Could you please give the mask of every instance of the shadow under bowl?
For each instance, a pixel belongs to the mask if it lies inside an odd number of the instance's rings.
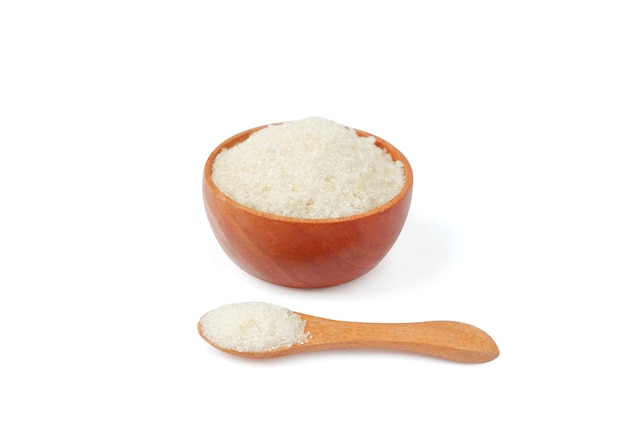
[[[400,192],[388,202],[364,213],[340,218],[312,219],[286,217],[259,211],[239,203],[222,192],[212,181],[212,167],[215,157],[225,148],[229,148],[245,140],[253,133],[267,126],[260,126],[240,133],[221,143],[211,154],[205,164],[203,180],[203,195],[205,208],[210,225],[219,243],[225,252],[241,269],[258,278],[274,284],[296,288],[320,288],[338,285],[356,279],[373,269],[387,254],[397,239],[404,225],[411,202],[413,183],[413,175],[409,162],[401,152],[385,140],[365,132],[356,130],[359,136],[375,138],[375,144],[389,153],[394,161],[402,161],[406,181]]]

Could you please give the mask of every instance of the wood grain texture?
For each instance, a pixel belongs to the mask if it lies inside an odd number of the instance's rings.
[[[410,207],[413,184],[412,170],[408,161],[401,152],[384,140],[362,131],[356,131],[361,136],[374,136],[377,145],[389,152],[393,159],[403,162],[406,181],[400,193],[387,203],[362,214],[336,219],[305,219],[284,217],[258,211],[241,204],[222,193],[212,181],[212,163],[222,149],[231,147],[243,141],[261,126],[241,133],[230,138],[218,146],[209,157],[205,165],[203,181],[203,197],[208,220],[219,243],[227,255],[243,270],[254,276],[271,283],[296,288],[316,288],[338,285],[355,279],[368,272],[379,263],[393,246],[403,227]]]
[[[199,324],[198,331],[205,340],[217,348],[228,353],[251,358],[272,358],[307,352],[324,350],[364,348],[404,351],[464,363],[484,363],[498,358],[499,350],[494,340],[486,333],[477,327],[464,323],[453,321],[439,321],[404,323],[368,323],[339,321],[298,313],[306,323],[305,331],[311,334],[310,340],[302,344],[265,352],[240,352],[222,348],[209,341],[203,335]]]

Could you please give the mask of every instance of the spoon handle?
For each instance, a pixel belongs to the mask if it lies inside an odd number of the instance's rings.
[[[493,339],[482,330],[474,326],[464,323],[452,321],[437,321],[406,323],[373,323],[347,322],[321,318],[304,314],[298,313],[306,322],[306,330],[311,333],[311,339],[302,347],[302,351],[347,348],[382,348],[412,352],[459,362],[472,363],[479,363],[491,361],[499,356],[499,350]]]

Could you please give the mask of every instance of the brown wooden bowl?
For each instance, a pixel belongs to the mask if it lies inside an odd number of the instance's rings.
[[[237,202],[220,191],[211,179],[213,161],[223,148],[229,148],[247,139],[249,135],[266,126],[260,126],[235,135],[220,144],[211,154],[205,164],[203,182],[203,194],[205,207],[210,225],[219,243],[228,256],[242,269],[252,275],[270,283],[297,288],[317,288],[333,286],[353,280],[370,271],[381,261],[394,244],[402,229],[410,207],[413,184],[412,170],[408,161],[400,151],[384,140],[368,133],[356,130],[359,136],[374,136],[376,145],[387,151],[394,160],[400,160],[404,164],[405,184],[401,191],[390,201],[370,211],[347,217],[327,219],[309,219],[286,217],[259,211]]]

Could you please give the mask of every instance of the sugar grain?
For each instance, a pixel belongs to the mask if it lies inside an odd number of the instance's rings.
[[[201,333],[211,342],[222,348],[243,352],[263,352],[304,343],[310,338],[310,334],[305,331],[305,321],[296,313],[286,308],[264,302],[247,302],[226,305],[213,310],[205,314],[200,320]]]
[[[224,149],[217,155],[213,164],[212,180],[221,191],[240,203],[264,212],[290,217],[315,219],[344,217],[365,212],[384,204],[400,192],[405,182],[402,162],[393,160],[390,154],[376,145],[374,137],[361,137],[352,129],[323,118],[313,117],[305,119],[266,127],[253,133],[244,141],[228,149]]]

